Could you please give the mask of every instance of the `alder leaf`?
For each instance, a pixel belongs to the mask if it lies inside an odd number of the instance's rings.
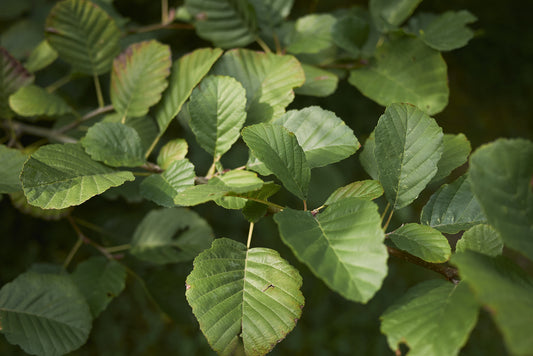
[[[268,35],[271,35],[275,28],[281,25],[283,21],[289,14],[295,0],[249,0],[255,11],[258,25],[262,32]]]
[[[0,167],[3,167],[0,171],[0,194],[7,193],[13,193],[22,190],[22,186],[20,180],[20,174],[24,164],[28,157],[26,154],[19,150],[8,147],[4,145],[0,145]]]
[[[443,150],[442,155],[437,165],[437,172],[431,181],[431,183],[440,181],[445,178],[455,169],[467,162],[471,149],[470,141],[462,134],[452,135],[454,134],[444,134],[443,139]]]
[[[14,115],[11,109],[10,109],[8,100],[10,95],[16,92],[20,88],[33,82],[34,76],[25,69],[20,62],[19,62],[4,48],[0,46],[0,117],[5,118],[10,118]]]
[[[352,16],[348,15],[337,20],[332,29],[333,40],[335,44],[346,51],[352,56],[356,58],[360,57],[362,48],[367,41],[369,35],[370,27],[368,21],[364,18],[360,16]]]
[[[375,146],[374,153],[376,158],[379,175],[379,180],[384,189],[386,198],[395,210],[405,207],[415,200],[437,172],[437,166],[442,154],[442,145],[443,135],[442,130],[433,119],[417,108],[408,104],[393,104],[386,108],[385,112],[379,119],[375,129]]]
[[[48,41],[44,40],[39,43],[39,45],[33,49],[25,63],[27,70],[31,72],[35,72],[45,68],[55,61],[58,57],[58,53],[51,47]]]
[[[305,82],[301,87],[295,88],[294,93],[301,95],[305,95],[319,97],[325,97],[331,95],[336,91],[339,79],[335,74],[331,72],[312,65],[302,64],[302,69],[304,70]]]
[[[298,259],[307,265],[315,275],[324,281],[328,287],[350,300],[365,303],[378,291],[387,273],[387,259],[388,255],[384,243],[384,234],[381,228],[381,220],[377,209],[377,205],[370,201],[358,198],[346,198],[330,205],[322,212],[315,217],[308,211],[295,210],[288,208],[274,215],[283,242],[290,247]]]
[[[128,171],[118,171],[93,160],[79,144],[55,144],[43,146],[33,153],[24,165],[21,175],[21,179],[24,192],[30,204],[47,209],[59,209],[81,204],[92,197],[102,193],[112,187],[121,185],[126,181],[131,181],[135,179],[132,173]]]
[[[164,170],[168,169],[174,162],[180,160],[184,159],[188,151],[188,145],[185,139],[173,139],[166,143],[160,150],[158,154],[157,160],[157,164]]]
[[[9,104],[12,110],[19,115],[24,117],[39,116],[46,116],[51,117],[74,113],[74,109],[66,103],[66,101],[58,95],[48,92],[44,89],[38,86],[30,84],[22,87],[9,97]]]
[[[111,81],[110,96],[114,109],[124,117],[139,117],[147,114],[150,107],[158,102],[161,98],[161,93],[164,91],[168,84],[166,79],[170,73],[171,61],[170,47],[153,40],[132,44],[114,60],[111,76]]]
[[[112,18],[98,6],[87,0],[68,0],[59,2],[53,7],[46,20],[45,29],[46,38],[53,49],[57,51],[60,58],[66,61],[77,71],[91,75],[98,75],[108,72],[111,68],[112,63],[119,50],[120,31]]]
[[[245,193],[245,198],[247,201],[242,211],[243,214],[249,222],[256,222],[268,212],[268,206],[258,201],[258,200],[267,201],[269,197],[273,195],[278,192],[281,187],[273,182],[265,182],[263,186],[258,190]]]
[[[294,31],[289,41],[289,45],[287,47],[287,51],[294,54],[305,53],[319,53],[319,52],[334,48],[332,29],[337,20],[332,14],[312,14],[298,18],[295,24]]]
[[[302,279],[297,270],[282,259],[277,251],[265,248],[252,248],[248,250],[244,244],[225,238],[214,240],[211,248],[203,252],[195,258],[193,271],[188,276],[186,282],[186,296],[205,336],[213,349],[221,355],[232,355],[242,341],[246,355],[265,355],[293,329],[301,315],[304,302],[304,298],[301,292]]]
[[[387,32],[395,29],[405,21],[415,10],[422,0],[405,0],[401,1],[393,0],[370,0],[369,5],[369,9],[373,20],[381,32]]]
[[[485,224],[481,224],[472,227],[463,233],[456,245],[456,252],[463,252],[469,250],[481,253],[490,256],[497,256],[502,254],[503,248],[503,242],[497,231],[489,225]]]
[[[366,180],[362,181],[357,181],[344,186],[337,189],[329,196],[324,205],[329,205],[343,199],[352,197],[357,198],[362,198],[370,200],[374,200],[382,195],[384,191],[381,185],[378,181],[374,180]]]
[[[375,155],[375,131],[372,131],[366,140],[364,144],[363,149],[359,157],[360,162],[367,174],[374,180],[378,180],[379,178],[378,168],[377,161]]]
[[[442,263],[447,261],[451,255],[451,248],[446,237],[442,235],[439,231],[429,226],[413,223],[409,223],[402,226],[390,233],[389,237],[396,247],[413,255],[420,258],[425,261],[432,263]]]

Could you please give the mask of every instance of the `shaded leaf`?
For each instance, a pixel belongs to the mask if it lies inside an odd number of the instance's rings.
[[[361,198],[371,200],[375,199],[379,197],[384,193],[383,189],[381,185],[378,181],[374,180],[365,180],[361,181],[357,181],[344,186],[337,189],[329,196],[324,205],[329,205],[343,199],[348,198]]]
[[[48,92],[44,89],[38,86],[30,84],[22,87],[9,97],[9,104],[12,110],[19,115],[27,117],[36,116],[48,116],[50,117],[63,115],[73,113],[74,109],[66,103],[66,101],[58,95]]]
[[[289,14],[295,0],[248,0],[254,8],[256,14],[258,14],[257,21],[259,27],[265,34],[271,34],[274,28],[280,25]]]
[[[45,68],[55,61],[57,59],[58,55],[57,51],[54,50],[46,40],[40,42],[38,46],[33,49],[25,63],[27,70],[31,72],[35,72]]]
[[[463,252],[469,250],[481,253],[490,256],[502,255],[503,246],[503,242],[497,231],[489,225],[481,224],[472,227],[464,233],[459,241],[457,241],[456,248],[456,252]]]
[[[202,331],[213,349],[221,355],[233,355],[241,340],[244,346],[244,352],[248,355],[263,355],[267,353],[291,331],[300,317],[304,303],[304,298],[300,290],[302,279],[297,270],[282,259],[277,251],[265,248],[257,248],[247,249],[244,244],[225,238],[215,240],[211,248],[201,253],[194,261],[194,268],[187,278],[186,296],[200,325]]]
[[[35,206],[29,204],[27,199],[22,190],[20,190],[9,194],[9,197],[13,206],[22,213],[37,218],[49,221],[59,220],[69,215],[72,209],[71,207],[60,209],[45,209]]]
[[[465,163],[468,159],[471,149],[470,143],[464,134],[451,135],[453,134],[444,134],[443,139],[443,150],[441,158],[437,165],[438,170],[435,176],[433,177],[431,182],[437,182],[447,177],[452,171]]]
[[[146,116],[141,117],[127,117],[124,123],[125,125],[134,129],[138,133],[140,139],[143,152],[146,152],[158,134],[158,128],[153,118]],[[122,115],[115,112],[104,117],[100,122],[105,122],[122,123],[123,119]]]
[[[396,247],[428,262],[433,263],[442,263],[447,261],[451,255],[451,248],[446,238],[437,230],[425,225],[421,225],[413,223],[409,223],[404,225],[390,233],[389,237]]]
[[[332,29],[333,40],[335,44],[346,51],[354,57],[359,57],[361,53],[361,49],[368,39],[370,28],[368,21],[360,16],[346,16],[338,20],[337,20]]]
[[[406,0],[402,1],[390,0],[370,0],[369,5],[369,9],[373,20],[381,32],[387,32],[396,28],[404,22],[413,12],[422,0]]]
[[[0,194],[5,193],[13,193],[22,190],[22,186],[19,178],[24,164],[28,157],[28,156],[19,150],[10,148],[4,145],[0,145],[0,167],[3,167],[0,171]]]
[[[328,49],[334,46],[332,33],[332,29],[336,21],[335,16],[328,14],[312,14],[298,18],[295,24],[294,32],[290,38],[290,42],[287,48],[287,52],[296,54],[303,53],[317,53]]]
[[[360,162],[364,169],[370,177],[374,180],[378,180],[379,178],[378,168],[377,161],[375,155],[375,131],[372,131],[368,138],[367,138],[363,147],[363,151],[361,153],[359,157]]]
[[[183,139],[174,139],[166,143],[160,150],[157,159],[157,164],[164,170],[168,169],[174,162],[180,160],[184,159],[188,151],[188,146],[187,142]]]
[[[272,182],[265,182],[261,189],[254,191],[246,193],[245,194],[247,201],[242,211],[243,214],[249,222],[256,222],[265,215],[268,209],[268,206],[258,201],[259,200],[265,201],[277,192],[282,187]]]
[[[381,228],[381,220],[375,204],[367,200],[355,198],[347,198],[332,204],[315,218],[309,211],[303,211],[286,208],[281,212],[274,215],[282,240],[291,247],[296,257],[308,266],[314,274],[324,281],[327,286],[349,300],[366,303],[378,291],[387,272],[387,252],[383,242],[384,234]]]
[[[14,115],[9,106],[8,99],[10,95],[16,92],[20,88],[33,82],[34,78],[15,58],[11,56],[7,50],[0,46],[0,118],[10,118]]]
[[[296,94],[320,97],[325,97],[334,93],[337,87],[338,81],[338,77],[333,73],[317,67],[305,64],[301,64],[304,71],[305,79],[305,83],[300,87],[294,90]]]

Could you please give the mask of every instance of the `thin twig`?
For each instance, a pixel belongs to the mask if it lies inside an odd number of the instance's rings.
[[[71,137],[62,134],[54,130],[37,126],[30,125],[15,121],[11,121],[11,125],[13,129],[16,133],[26,133],[37,136],[41,137],[45,137],[49,139],[53,139],[63,143],[75,143],[78,141]]]
[[[66,269],[72,260],[75,255],[83,244],[83,240],[82,237],[78,236],[78,238],[75,244],[69,252],[69,253],[63,264],[63,268]]]
[[[171,30],[178,29],[183,29],[190,30],[194,29],[194,26],[189,24],[179,23],[170,23],[168,24],[156,24],[140,27],[128,29],[127,32],[128,34],[148,32],[163,29],[167,29]]]
[[[67,218],[69,222],[83,243],[89,244],[95,248],[107,258],[110,259],[114,259],[114,257],[102,246],[98,244],[89,238],[85,235],[83,233],[76,223],[73,218],[69,215]]]
[[[56,132],[60,134],[68,131],[73,129],[77,127],[84,122],[97,116],[104,113],[112,111],[115,108],[111,105],[107,105],[107,106],[97,108],[97,109],[91,111],[83,116],[79,119],[72,122],[55,130]]]
[[[124,244],[122,245],[113,246],[109,247],[105,247],[105,250],[110,253],[115,253],[129,250],[130,248],[131,250],[131,244]]]
[[[62,86],[70,82],[71,78],[71,74],[69,74],[67,75],[62,77],[56,81],[45,88],[45,89],[48,93],[52,93],[58,89]]]
[[[268,46],[261,38],[257,36],[256,39],[256,41],[260,46],[263,50],[263,51],[267,53],[271,53],[272,52],[270,48]]]

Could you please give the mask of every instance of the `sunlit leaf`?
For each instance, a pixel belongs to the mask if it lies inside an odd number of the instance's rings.
[[[435,263],[442,263],[447,261],[451,255],[451,248],[446,238],[437,230],[425,225],[421,225],[413,223],[402,225],[402,226],[390,233],[389,237],[396,247],[428,262]]]
[[[160,150],[157,159],[157,164],[164,170],[168,169],[174,162],[180,160],[184,159],[188,151],[188,146],[187,142],[183,139],[175,139],[166,143]]]
[[[34,78],[15,58],[11,56],[7,50],[0,46],[0,117],[5,118],[9,118],[13,116],[13,113],[9,106],[8,100],[10,95],[16,92],[20,88],[33,82]]]
[[[337,75],[323,69],[313,66],[305,64],[301,64],[305,75],[305,83],[300,87],[295,89],[295,94],[321,97],[325,97],[334,93],[337,88],[338,80]]]
[[[344,186],[337,189],[329,196],[324,205],[330,205],[333,203],[346,198],[362,198],[366,199],[371,200],[375,199],[379,197],[384,193],[383,189],[381,185],[378,181],[374,180],[364,180],[362,181],[357,181]]]
[[[466,162],[470,153],[471,149],[470,143],[464,134],[451,135],[453,134],[444,134],[443,141],[443,153],[437,165],[438,170],[435,176],[433,177],[432,182],[436,182],[445,178],[454,170]]]
[[[55,94],[47,92],[45,89],[35,85],[27,85],[22,87],[9,97],[9,104],[12,110],[19,115],[27,117],[36,116],[48,116],[50,117],[63,115],[74,112],[73,108],[67,104],[65,100],[59,96]]]
[[[5,193],[11,193],[22,190],[22,186],[19,178],[24,164],[28,157],[28,156],[19,150],[10,148],[4,145],[0,145],[0,167],[3,167],[0,171],[0,194]]]
[[[43,40],[38,46],[34,48],[30,55],[25,63],[27,70],[31,72],[35,72],[45,68],[56,60],[58,56],[57,51],[54,50],[46,40]]]
[[[460,240],[456,243],[456,252],[463,252],[469,250],[481,253],[490,256],[502,255],[503,246],[503,242],[497,231],[489,225],[483,224],[474,226],[463,233]]]

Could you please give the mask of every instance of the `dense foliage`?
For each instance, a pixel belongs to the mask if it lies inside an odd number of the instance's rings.
[[[441,53],[462,48],[474,37],[475,16],[466,10],[431,13],[416,11],[421,1],[370,0],[368,5],[291,16],[293,1],[263,0],[186,0],[174,9],[162,0],[161,23],[141,25],[127,18],[111,0],[65,0],[49,3],[43,0],[31,10],[28,1],[3,3],[3,16],[24,27],[23,12],[43,17],[43,38],[26,53],[16,53],[0,46],[0,115],[3,131],[0,152],[0,196],[8,210],[7,219],[22,233],[29,228],[28,251],[17,248],[16,236],[1,236],[4,247],[13,258],[24,260],[25,270],[14,267],[0,290],[0,332],[11,346],[0,344],[0,351],[41,355],[84,354],[199,354],[204,353],[262,355],[271,352],[288,353],[457,355],[472,337],[471,354],[489,350],[527,356],[532,353],[533,277],[528,271],[533,260],[533,142],[524,138],[500,138],[473,150],[465,134],[444,132],[437,118],[450,101],[448,67]],[[382,107],[380,117],[365,117],[365,109],[346,119],[320,105],[321,98],[334,97],[344,84]],[[197,40],[177,44],[168,33],[193,30]],[[298,98],[308,98],[309,105],[293,105]],[[371,129],[360,133],[353,129],[364,126]]]

